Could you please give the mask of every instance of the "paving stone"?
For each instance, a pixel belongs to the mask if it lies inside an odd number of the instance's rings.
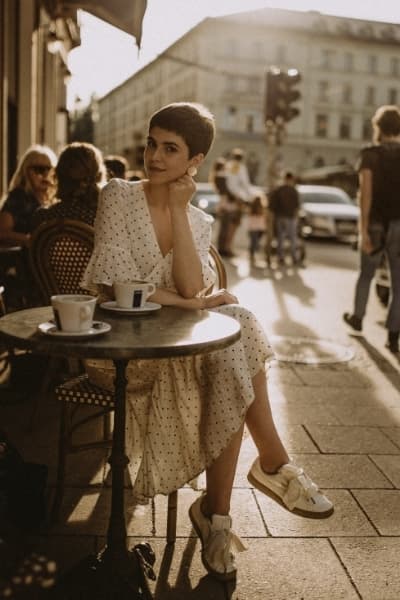
[[[241,537],[245,536],[264,537],[268,535],[267,533],[253,494],[250,489],[239,489],[235,488],[232,493],[231,508],[230,512],[233,522],[233,528],[236,534]],[[188,512],[191,504],[200,494],[188,488],[184,488],[178,491],[178,507],[177,530],[177,536],[181,537],[196,536],[191,524]],[[167,498],[162,496],[157,496],[155,500],[155,532],[156,536],[165,536],[167,519]]]
[[[384,427],[383,426],[382,431],[388,438],[400,448],[400,427]]]
[[[378,399],[374,402],[369,401],[364,403],[356,402],[348,402],[342,399],[337,399],[337,401],[330,406],[330,410],[342,425],[365,426],[370,426],[385,427],[400,424],[400,407],[393,408],[382,406]]]
[[[341,370],[335,371],[331,369],[325,369],[320,367],[315,369],[301,369],[296,366],[296,372],[305,385],[325,388],[329,387],[350,389],[365,388],[369,387],[371,384],[370,379],[366,377],[365,372],[360,372],[358,373],[353,370],[349,371],[345,370]]]
[[[376,531],[371,525],[365,515],[348,490],[327,490],[327,495],[334,505],[334,512],[329,518],[321,519],[304,518],[296,515],[281,507],[278,503],[259,491],[255,490],[256,498],[265,521],[269,533],[274,537],[317,537],[340,536],[373,536],[377,535]]]
[[[395,487],[400,489],[400,461],[398,456],[394,455],[371,455],[371,459],[375,462],[385,475],[394,485]]]
[[[106,535],[108,527],[111,505],[111,490],[106,488],[70,488],[66,489],[61,510],[60,522],[52,528],[52,533],[61,534],[80,535],[84,533],[88,535]],[[125,520],[128,534],[134,531],[138,535],[151,535],[152,529],[151,505],[139,505],[133,506],[131,502],[131,495],[126,491],[125,496]]]
[[[400,544],[400,538],[387,537],[370,539],[357,538],[353,539],[345,538],[333,538],[331,541],[351,578],[359,592],[362,600],[398,600],[400,596],[400,571],[399,566]]]
[[[329,425],[330,424],[340,424],[339,418],[335,415],[333,411],[322,402],[311,402],[297,398],[289,398],[283,403],[278,404],[271,402],[274,419],[279,429],[283,423],[296,424],[306,424],[313,423]]]
[[[322,455],[306,454],[292,456],[293,462],[302,467],[313,480],[322,488],[392,488],[392,484],[388,481],[380,471],[367,456],[361,455],[340,455],[326,454]]]
[[[353,494],[381,535],[395,535],[400,536],[400,490],[383,490],[378,489],[374,490],[353,490]]]
[[[400,448],[391,442],[379,428],[375,427],[347,426],[329,426],[310,424],[307,429],[311,437],[315,442],[318,448],[324,453],[330,453],[369,454],[373,453],[380,454],[400,454]]]
[[[263,540],[247,540],[249,549],[237,556],[238,574],[237,588],[229,598],[233,600],[336,600],[342,599],[351,600],[359,599],[343,568],[328,541],[321,539],[292,539],[270,538]],[[321,576],[321,565],[323,565],[323,576]]]

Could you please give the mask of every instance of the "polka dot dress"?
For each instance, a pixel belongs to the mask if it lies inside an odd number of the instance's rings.
[[[200,356],[165,359],[130,361],[128,366],[126,451],[130,460],[129,470],[136,498],[151,497],[159,493],[167,494],[193,479],[219,456],[243,422],[248,407],[254,399],[252,377],[264,367],[272,352],[261,326],[251,312],[238,305],[225,305],[214,310],[240,320],[242,331],[241,340],[226,349]],[[95,224],[95,249],[84,277],[83,286],[92,290],[99,284],[112,285],[114,280],[129,281],[139,279],[154,283],[158,287],[174,288],[172,277],[172,252],[162,256],[154,231],[142,183],[113,180],[102,191]],[[215,275],[208,263],[212,218],[191,205],[189,212],[194,241],[203,266],[205,290],[215,281]],[[87,368],[90,379],[112,390],[114,373],[111,361],[88,361]]]

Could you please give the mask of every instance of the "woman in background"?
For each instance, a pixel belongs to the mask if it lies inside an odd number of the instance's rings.
[[[29,244],[30,234],[32,230],[32,218],[38,208],[51,205],[55,193],[53,173],[57,160],[55,153],[48,146],[34,145],[29,148],[20,159],[16,170],[10,182],[8,192],[0,212],[0,244],[10,246],[14,245],[25,246]]]
[[[101,188],[106,181],[106,171],[102,155],[99,149],[90,143],[82,142],[73,142],[65,147],[61,153],[55,170],[56,176],[56,196],[59,201],[48,208],[43,207],[36,211],[32,220],[34,229],[42,222],[58,218],[67,218],[82,221],[93,226],[96,214],[99,194]]]

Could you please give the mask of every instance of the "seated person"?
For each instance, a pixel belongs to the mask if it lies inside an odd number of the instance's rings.
[[[53,174],[57,159],[53,151],[47,146],[33,145],[24,153],[10,182],[8,192],[0,211],[0,244],[9,246],[18,245],[25,246],[29,244],[30,234],[32,230],[32,216],[38,208],[51,205],[55,193]]]
[[[102,189],[95,226],[95,248],[82,282],[84,288],[99,291],[112,298],[112,283],[142,280],[153,283],[157,288],[149,299],[164,306],[174,306],[190,310],[211,309],[239,319],[242,330],[241,339],[229,348],[193,357],[130,361],[127,368],[126,415],[126,451],[130,459],[129,468],[136,495],[147,498],[172,492],[206,470],[206,492],[191,505],[189,515],[202,544],[202,562],[211,575],[222,581],[234,579],[237,574],[232,551],[234,537],[231,531],[230,502],[235,472],[245,423],[253,438],[259,453],[248,475],[251,483],[289,510],[302,516],[324,518],[333,513],[333,505],[303,471],[291,462],[274,425],[268,398],[265,365],[272,356],[272,350],[259,323],[251,312],[238,304],[234,296],[223,289],[209,295],[204,293],[216,279],[208,261],[212,218],[189,203],[196,189],[193,178],[211,146],[215,129],[213,115],[202,105],[182,102],[166,106],[151,116],[144,159],[148,179],[136,182],[113,180]],[[112,387],[114,374],[111,361],[92,361],[87,364],[91,380]]]
[[[117,155],[107,155],[104,160],[107,172],[107,179],[109,180],[113,178],[127,179],[127,174],[129,169],[129,165],[127,160],[123,156]]]
[[[101,153],[94,145],[84,142],[73,142],[65,147],[59,157],[55,171],[56,177],[56,196],[60,200],[48,208],[41,208],[36,211],[32,219],[32,223],[35,228],[43,222],[58,218],[67,218],[82,221],[93,226],[97,208],[99,192],[106,179],[104,162]]]

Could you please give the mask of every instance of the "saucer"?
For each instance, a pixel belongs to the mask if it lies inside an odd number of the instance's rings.
[[[71,337],[80,338],[91,337],[107,333],[111,330],[111,325],[105,322],[99,321],[93,321],[93,325],[90,329],[80,332],[68,332],[57,329],[56,325],[50,321],[38,325],[38,329],[43,333],[49,336],[60,337]]]
[[[146,302],[143,307],[131,308],[122,308],[117,306],[116,301],[108,301],[100,304],[101,309],[112,311],[118,313],[130,315],[137,314],[146,314],[160,309],[161,305],[157,303],[150,302]]]

